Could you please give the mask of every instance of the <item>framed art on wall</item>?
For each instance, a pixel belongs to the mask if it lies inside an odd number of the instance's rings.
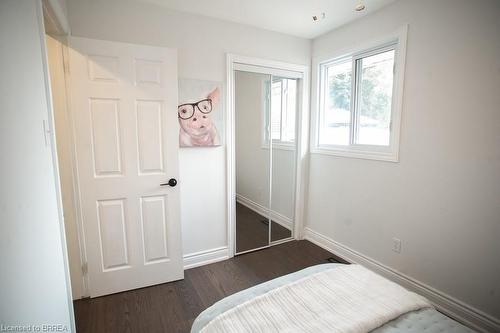
[[[179,133],[179,141],[180,147],[213,147],[222,145],[223,131],[223,106],[222,83],[210,81],[189,79],[179,79],[179,94],[178,117],[180,126]]]

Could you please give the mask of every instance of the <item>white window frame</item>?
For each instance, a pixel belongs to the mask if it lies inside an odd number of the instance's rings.
[[[272,81],[269,92],[266,89],[266,82],[262,82],[262,94],[267,95],[263,99],[261,110],[262,110],[261,119],[262,124],[261,129],[262,129],[261,138],[261,149],[270,149],[269,140],[272,136],[270,124],[267,123],[268,119],[267,120],[266,109],[267,105],[266,104],[271,102],[272,88]],[[273,149],[290,150],[295,150],[296,142],[296,136],[294,141],[284,141],[280,139],[272,139],[272,145]],[[281,101],[280,126],[280,135],[282,138],[283,126],[283,103],[287,99],[283,93],[283,85],[282,87]],[[287,79],[287,77],[280,77],[284,79]],[[271,112],[271,109],[268,111]],[[297,122],[297,114],[296,117]],[[297,102],[298,104],[298,97]]]
[[[399,162],[399,149],[403,94],[404,74],[406,53],[407,25],[399,29],[395,32],[382,38],[365,43],[360,46],[352,48],[346,51],[338,52],[332,57],[318,63],[317,70],[317,102],[314,115],[313,124],[313,136],[311,144],[311,153],[332,155],[336,156],[369,159],[395,162]],[[395,49],[393,88],[391,107],[390,140],[388,146],[384,146],[360,144],[356,144],[353,137],[350,138],[350,145],[319,144],[319,136],[323,119],[325,100],[326,81],[325,77],[328,66],[351,59],[353,71],[355,69],[356,64],[355,60],[393,49]],[[351,126],[355,126],[354,117],[358,116],[354,110],[354,105],[357,94],[352,93],[351,97]],[[357,89],[356,82],[359,78],[359,69],[353,72],[352,89],[353,93]],[[351,135],[355,135],[356,128],[352,128]]]

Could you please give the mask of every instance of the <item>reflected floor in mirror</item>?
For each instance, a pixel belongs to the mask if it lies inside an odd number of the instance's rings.
[[[237,253],[246,251],[268,245],[268,219],[243,205],[239,203],[236,203],[236,251]],[[292,231],[273,221],[271,231],[271,240],[274,241],[292,237]]]

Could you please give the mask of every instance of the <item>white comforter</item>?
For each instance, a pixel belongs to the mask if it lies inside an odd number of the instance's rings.
[[[232,309],[217,316],[202,329],[201,333],[260,332],[309,332],[313,333],[332,332],[354,332],[359,333],[368,332],[407,312],[431,306],[426,299],[358,265],[345,265],[317,273],[271,291],[239,305]]]

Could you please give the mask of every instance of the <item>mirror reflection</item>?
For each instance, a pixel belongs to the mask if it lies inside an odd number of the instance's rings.
[[[295,204],[296,119],[297,112],[298,80],[252,72],[235,70],[235,147],[236,179],[236,254],[268,246],[273,242],[289,239],[293,236],[293,227]]]
[[[271,89],[271,106],[270,125],[266,127],[269,130],[268,137],[271,136],[272,158],[271,168],[272,172],[271,179],[272,183],[271,190],[270,210],[271,226],[271,242],[282,240],[292,237],[294,211],[295,207],[295,191],[296,131],[297,97],[297,80],[279,77],[273,77]]]

